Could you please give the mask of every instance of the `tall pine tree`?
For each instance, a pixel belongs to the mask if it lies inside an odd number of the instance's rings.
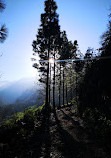
[[[45,13],[41,14],[41,24],[39,30],[38,28],[38,33],[36,37],[37,37],[35,41],[33,41],[33,44],[32,44],[34,52],[38,54],[40,58],[40,60],[48,60],[52,57],[56,58],[56,55],[58,52],[59,47],[60,43],[60,28],[59,24],[58,15],[56,12],[57,8],[56,2],[53,0],[46,0],[45,3],[45,10],[44,8]],[[39,66],[39,70],[41,73],[41,81],[45,83],[46,83],[46,106],[50,105],[49,104],[49,70],[49,62],[40,62]],[[37,64],[35,62],[34,66],[37,68]],[[55,85],[55,82],[54,83]]]

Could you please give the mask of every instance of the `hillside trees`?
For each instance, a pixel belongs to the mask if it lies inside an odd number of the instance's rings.
[[[82,81],[79,85],[79,103],[78,108],[79,114],[80,114],[86,118],[86,120],[90,122],[91,125],[92,123],[94,128],[95,126],[97,130],[101,128],[101,132],[104,136],[106,135],[102,133],[109,132],[106,130],[111,130],[110,126],[111,118],[110,112],[111,114],[111,78],[110,74],[111,62],[111,21],[109,21],[109,24],[106,32],[102,35],[101,40],[101,45],[102,45],[100,49],[101,54],[100,55],[98,58],[100,60],[96,60],[90,61],[90,62],[89,66],[86,68],[84,77],[83,77]],[[107,134],[106,134],[107,136],[109,135]]]
[[[65,102],[65,98],[66,98],[66,102],[68,105],[68,94],[66,94],[70,91],[72,95],[71,99],[73,97],[72,90],[73,83],[72,78],[72,76],[74,76],[73,72],[72,63],[71,61],[71,64],[68,60],[68,62],[64,61],[65,60],[69,59],[69,60],[73,58],[76,58],[77,48],[78,45],[76,39],[73,44],[72,41],[68,41],[67,35],[65,30],[61,34],[62,39],[62,43],[61,48],[59,52],[60,56],[59,58],[61,61],[59,65],[60,65],[59,70],[59,105],[60,107],[61,98],[62,98],[62,102],[64,107]],[[62,88],[62,97],[61,97],[60,98],[61,94],[61,86]]]
[[[107,57],[107,59],[104,59],[103,62],[102,60],[100,64],[101,64],[100,74],[101,80],[100,79],[101,83],[101,88],[103,88],[102,94],[103,92],[103,98],[105,99],[103,99],[106,105],[103,106],[105,106],[104,108],[107,115],[107,117],[111,119],[110,113],[111,111],[111,82],[110,84],[111,80],[110,70],[111,66],[111,19],[110,19],[107,30],[102,36],[101,38],[102,42],[101,40],[102,45],[101,52],[101,57],[103,58]]]

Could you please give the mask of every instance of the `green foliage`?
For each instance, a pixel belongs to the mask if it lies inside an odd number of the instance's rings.
[[[83,116],[84,120],[87,122],[88,126],[92,129],[93,133],[96,137],[101,139],[105,142],[110,143],[109,140],[109,139],[111,136],[111,120],[107,119],[105,115],[100,113],[100,111],[95,108],[95,109],[88,108],[84,111]]]
[[[24,127],[25,129],[29,129],[30,130],[32,128],[34,128],[34,126],[37,121],[37,120],[40,116],[42,110],[44,106],[45,105],[39,106],[37,109],[36,106],[33,106],[25,109],[24,112],[19,112],[11,116],[10,119],[7,120],[4,124],[5,128],[7,129],[11,129],[15,128]]]
[[[13,115],[12,115],[10,119],[6,120],[5,124],[6,128],[10,128],[17,127],[17,123],[23,119],[24,115],[24,113],[20,112],[18,113],[17,113]]]
[[[34,130],[40,118],[43,113],[44,105],[41,106],[37,108],[38,107],[34,106],[30,107],[24,110],[24,112],[19,112],[14,114],[6,121],[0,127],[0,145],[3,144],[3,146],[7,145],[8,148],[7,148],[5,152],[4,147],[2,148],[0,147],[0,156],[1,156],[5,157],[1,154],[5,153],[6,156],[6,153],[9,157],[10,153],[12,155],[14,156],[10,156],[12,157],[16,157],[17,156],[19,152],[20,150],[25,152],[27,151],[24,151],[26,147],[26,145],[30,145],[26,143],[29,138]],[[12,154],[17,154],[17,155],[14,155]]]
[[[9,117],[10,116],[14,113],[13,107],[10,105],[11,106],[7,105],[2,105],[4,106],[0,106],[0,125],[4,123],[3,122],[7,120]]]

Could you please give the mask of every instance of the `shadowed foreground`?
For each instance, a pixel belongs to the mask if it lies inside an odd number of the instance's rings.
[[[16,130],[11,133],[7,133],[7,138],[3,138],[2,143],[0,143],[0,157],[5,158],[110,158],[110,154],[106,154],[105,150],[102,145],[98,145],[100,144],[92,137],[91,131],[89,132],[86,128],[84,122],[79,118],[77,116],[73,108],[67,108],[69,107],[58,110],[55,111],[57,112],[51,112],[50,114],[42,113],[39,120],[35,125],[31,132],[26,135],[22,135],[22,136],[18,135]]]

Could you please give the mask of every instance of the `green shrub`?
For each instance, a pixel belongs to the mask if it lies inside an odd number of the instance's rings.
[[[24,112],[19,112],[13,115],[7,120],[5,121],[4,125],[6,129],[19,128],[20,126],[27,129],[28,128],[33,128],[35,123],[36,123],[40,116],[42,110],[44,106],[43,104],[42,106],[40,106],[37,108],[36,106],[32,106],[28,108],[25,109]]]
[[[17,127],[17,123],[21,120],[23,119],[24,115],[24,113],[20,112],[19,112],[15,114],[10,117],[10,119],[9,119],[5,122],[5,126],[8,128],[10,128]]]

